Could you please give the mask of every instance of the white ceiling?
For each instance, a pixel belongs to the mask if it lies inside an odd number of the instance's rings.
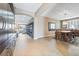
[[[48,11],[41,15],[43,16],[47,16],[53,18],[57,20],[69,19],[70,18],[79,17],[79,3],[57,3],[57,4],[53,6],[54,7],[50,9],[49,7],[49,11]]]
[[[18,24],[28,24],[32,18],[33,17],[22,15],[15,15],[15,23]]]
[[[62,20],[76,17],[79,17],[79,3],[45,3],[47,4],[41,3],[14,3],[14,7],[17,8],[15,10],[16,14],[19,13],[21,13],[32,16],[33,15],[36,13],[39,13],[40,16],[44,16],[56,19],[57,20]]]
[[[17,8],[15,10],[16,14],[17,12],[20,13],[22,12],[29,15],[30,13],[30,15],[35,13],[40,7],[42,4],[43,3],[14,3],[14,7]],[[19,11],[18,12],[18,10],[19,10]]]
[[[15,18],[15,22],[19,24],[27,24],[31,21],[30,20],[32,21],[32,18],[35,13],[40,7],[42,4],[43,3],[13,3],[15,10],[15,14],[16,14]]]

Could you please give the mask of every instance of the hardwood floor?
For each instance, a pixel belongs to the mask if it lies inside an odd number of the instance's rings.
[[[56,47],[56,43],[54,39],[50,39],[48,36],[48,38],[44,38],[35,40],[29,38],[28,35],[26,35],[20,34],[18,40],[17,38],[16,48],[15,46],[14,56],[18,56],[16,55],[21,56],[50,56],[54,55],[55,56],[60,55],[61,56],[62,55]]]
[[[73,56],[71,55],[75,56],[79,56],[79,52],[78,49],[79,51],[79,46],[77,46],[61,41],[57,40],[57,41],[51,37],[36,39],[38,40],[34,40],[27,35],[23,34],[20,34],[17,40],[17,41],[14,53],[13,55],[16,56],[63,56],[61,55],[66,56]]]
[[[58,40],[55,42],[57,43],[56,46],[61,53],[65,56],[69,55],[69,44]]]
[[[13,47],[15,46],[11,46],[7,49],[4,49],[1,55],[2,56],[10,56],[8,55],[13,54],[13,56],[73,56],[71,55],[75,56],[79,56],[79,46],[73,45],[66,42],[61,41],[57,40],[57,42],[54,38],[50,37],[42,38],[35,40],[30,37],[26,34],[21,34],[23,33],[19,34],[19,36],[16,40],[16,45],[14,50]],[[11,45],[11,43],[7,43],[10,45]],[[12,50],[13,48],[13,52]]]

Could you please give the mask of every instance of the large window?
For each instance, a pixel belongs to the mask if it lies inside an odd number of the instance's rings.
[[[70,29],[79,29],[79,20],[77,19],[73,19],[75,20],[63,21],[62,26],[63,28]]]
[[[24,24],[18,24],[18,31],[22,33],[25,33],[26,31],[26,25]]]
[[[5,30],[11,29],[12,25],[11,27],[11,24],[6,23],[5,29],[7,29]]]
[[[3,27],[3,23],[1,21],[0,23],[0,29],[4,28]]]
[[[52,22],[49,22],[48,25],[48,30],[51,31],[56,29],[56,24]]]

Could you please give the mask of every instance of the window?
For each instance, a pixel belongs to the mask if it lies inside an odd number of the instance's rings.
[[[48,25],[48,30],[51,31],[56,29],[56,27],[55,23],[51,22],[49,22]]]
[[[75,20],[63,21],[62,26],[63,28],[68,29],[79,29],[79,20],[77,19],[73,19]],[[65,25],[65,23],[66,23],[66,24]]]
[[[0,29],[2,29],[3,25],[2,21],[1,23],[0,21]]]
[[[55,24],[50,24],[50,28],[53,29],[55,29]]]
[[[6,30],[11,29],[12,25],[11,27],[11,24],[6,23],[6,27],[5,28]]]

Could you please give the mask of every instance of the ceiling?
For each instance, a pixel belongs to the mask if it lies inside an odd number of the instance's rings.
[[[21,13],[26,14],[31,16],[39,9],[42,4],[43,3],[13,3],[13,4],[15,8],[15,12],[16,14]]]
[[[42,4],[43,3],[13,3],[15,10],[16,17],[15,15],[16,22],[15,20],[15,22],[19,24],[27,24],[32,21],[34,20],[32,19],[34,15],[40,7]]]
[[[62,20],[72,18],[79,17],[79,3],[14,3],[15,11],[16,14],[22,14],[22,13],[29,16],[34,16],[36,14],[40,16],[48,17],[52,18],[56,20]]]
[[[32,17],[24,15],[15,15],[15,23],[18,24],[27,24],[31,22],[33,20]],[[30,22],[30,20],[31,20],[31,21]]]
[[[57,3],[57,4],[53,6],[54,7],[48,10],[50,11],[48,11],[41,15],[44,16],[45,16],[56,19],[57,20],[62,20],[72,18],[79,17],[79,3]]]

